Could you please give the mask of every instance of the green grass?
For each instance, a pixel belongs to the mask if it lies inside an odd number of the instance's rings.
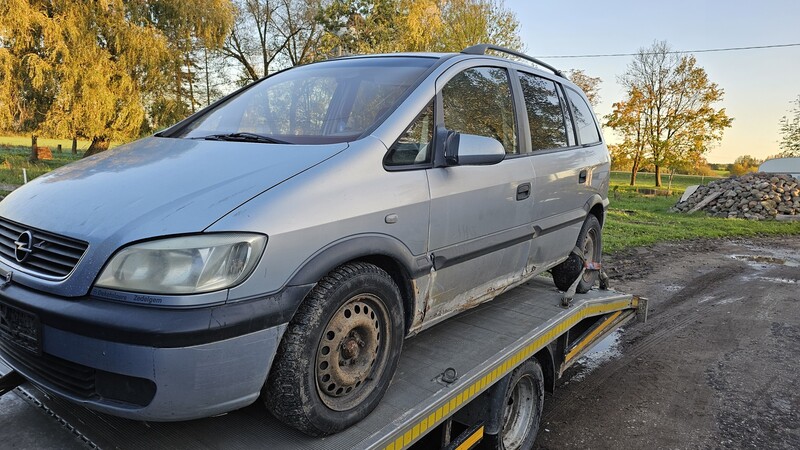
[[[27,172],[27,177],[28,181],[73,161],[80,159],[83,155],[81,151],[76,155],[72,155],[70,150],[64,151],[60,154],[53,151],[53,160],[41,160],[35,163],[31,163],[28,159],[30,155],[30,147],[12,147],[2,146],[0,149],[0,184],[4,184],[19,185],[23,184],[23,167]]]
[[[39,137],[37,140],[37,146],[49,147],[54,154],[59,144],[62,144],[62,151],[71,153],[72,139],[55,139]],[[31,142],[31,136],[0,136],[0,146],[17,147],[26,147],[30,150]],[[81,152],[85,151],[90,146],[90,141],[84,140],[78,140],[77,145],[78,151]]]
[[[637,188],[650,188],[655,187],[655,175],[652,173],[645,173],[641,172],[637,174],[636,184],[635,188],[630,186],[630,172],[622,172],[616,171],[611,173],[611,178],[610,182],[612,189],[618,185],[618,190],[625,191],[632,191]],[[678,192],[684,191],[686,187],[691,185],[708,184],[709,182],[724,177],[703,177],[695,175],[676,175],[672,179],[672,190]],[[668,174],[662,174],[662,188],[666,190],[669,183],[669,178]]]
[[[708,217],[702,212],[692,214],[672,213],[667,211],[678,200],[678,196],[654,197],[625,192],[618,194],[618,198],[611,201],[603,234],[605,253],[613,253],[627,248],[648,245],[660,242],[701,238],[714,238],[734,236],[748,236],[800,234],[800,222],[750,221],[739,219],[728,219]]]

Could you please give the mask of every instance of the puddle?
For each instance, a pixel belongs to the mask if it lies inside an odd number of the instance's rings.
[[[782,265],[792,267],[800,267],[800,260],[795,250],[787,249],[764,248],[756,246],[748,245],[747,248],[757,254],[751,255],[732,255],[731,258],[755,263],[773,265]],[[766,256],[768,254],[773,256]]]
[[[610,360],[621,356],[621,352],[619,348],[619,343],[624,330],[620,327],[598,343],[585,355],[578,360],[573,367],[576,369],[575,373],[565,384],[581,381],[599,366]]]
[[[796,267],[800,266],[800,264],[796,261],[779,258],[770,256],[756,255],[731,255],[730,257],[737,260],[748,262],[755,263],[759,265],[783,265],[792,267]]]
[[[718,305],[724,305],[729,304],[740,301],[745,299],[747,297],[739,297],[735,298],[729,298],[723,299],[714,304]]]
[[[765,277],[761,276],[763,277],[757,277],[761,280],[770,282],[774,283],[791,284],[796,284],[800,283],[800,281],[795,279],[780,278],[774,277]]]

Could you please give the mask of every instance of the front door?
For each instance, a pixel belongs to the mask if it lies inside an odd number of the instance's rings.
[[[506,150],[506,159],[499,164],[483,166],[459,166],[428,169],[428,175],[431,199],[429,246],[434,262],[432,289],[425,317],[426,325],[437,322],[450,315],[492,298],[513,283],[522,279],[529,253],[533,204],[530,196],[533,173],[529,159],[520,155],[517,122],[508,71],[500,67],[474,67],[460,70],[439,88],[442,118],[439,125],[458,132],[492,137],[501,142]]]

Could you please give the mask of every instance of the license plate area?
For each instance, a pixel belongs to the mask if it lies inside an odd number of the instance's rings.
[[[0,303],[0,339],[13,344],[37,355],[41,354],[41,325],[37,316],[33,314],[5,304]]]

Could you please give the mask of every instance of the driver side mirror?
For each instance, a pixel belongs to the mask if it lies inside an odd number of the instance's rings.
[[[448,130],[444,139],[443,149],[444,157],[444,163],[438,166],[477,165],[489,165],[496,164],[504,160],[506,154],[505,150],[500,142],[493,138],[478,135],[466,134]]]

